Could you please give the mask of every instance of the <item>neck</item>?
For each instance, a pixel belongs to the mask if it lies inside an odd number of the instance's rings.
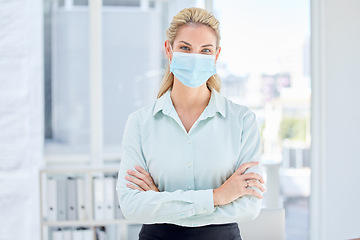
[[[208,104],[211,96],[211,91],[207,88],[206,83],[200,86],[201,87],[194,88],[188,87],[182,84],[179,80],[175,79],[174,80],[173,86],[172,88],[171,95],[170,95],[173,103],[176,110],[189,111],[201,108],[205,108]]]

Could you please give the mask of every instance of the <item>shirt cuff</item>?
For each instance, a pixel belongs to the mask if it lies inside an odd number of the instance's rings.
[[[213,213],[215,210],[213,200],[213,189],[209,189],[207,190],[198,190],[194,197],[194,201],[195,213],[196,215],[209,214]]]

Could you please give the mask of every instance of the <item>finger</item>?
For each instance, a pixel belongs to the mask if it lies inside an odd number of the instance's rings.
[[[125,179],[135,184],[141,188],[145,191],[149,190],[149,186],[143,181],[137,178],[136,178],[129,176],[125,176]]]
[[[266,190],[265,188],[259,181],[255,180],[247,180],[249,183],[249,187],[256,187],[262,191],[263,192],[267,191]]]
[[[150,188],[153,183],[154,182],[149,172],[148,172],[140,166],[136,165],[135,164],[135,169],[139,172],[145,176],[145,179],[144,179],[149,186]]]
[[[125,176],[125,179],[135,184],[143,186],[140,188],[141,187],[134,188],[132,187],[132,189],[135,189],[143,191],[153,190],[154,191],[159,192],[159,191],[156,186],[152,183],[151,182],[151,186],[147,186],[146,183],[140,181],[143,181],[135,178],[133,178],[129,176]],[[128,184],[131,186],[135,186],[132,184]]]
[[[155,191],[159,191],[158,190],[154,183],[152,181],[149,186],[150,189]]]
[[[242,174],[249,168],[258,165],[258,162],[256,161],[251,161],[253,162],[248,162],[241,165],[236,171],[237,173]]]
[[[126,186],[134,190],[145,191],[139,187],[129,183],[127,183]]]
[[[155,186],[154,181],[150,174],[144,169],[140,166],[136,165],[135,164],[135,169],[145,176],[146,178],[146,180],[145,180],[148,185],[149,186],[151,190],[158,191],[157,187]]]
[[[246,180],[250,180],[255,179],[259,181],[260,183],[264,183],[263,177],[260,175],[256,173],[252,172],[244,174],[241,176]]]
[[[260,199],[263,199],[263,197],[260,193],[253,189],[249,188],[248,187],[245,191],[245,195],[249,195],[254,196]]]
[[[143,174],[133,170],[129,170],[126,172],[130,175],[142,180],[144,182],[149,186],[151,182],[151,180],[150,180]]]
[[[151,177],[149,173],[144,169],[140,166],[136,165],[135,164],[135,169],[139,172],[146,176],[147,177]]]

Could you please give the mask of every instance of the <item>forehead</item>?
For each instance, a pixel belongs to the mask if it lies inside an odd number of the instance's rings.
[[[180,27],[174,40],[175,45],[176,44],[180,41],[184,41],[189,43],[192,44],[212,44],[216,47],[216,36],[214,30],[210,27],[203,24],[195,24],[189,23],[191,24],[186,24]]]

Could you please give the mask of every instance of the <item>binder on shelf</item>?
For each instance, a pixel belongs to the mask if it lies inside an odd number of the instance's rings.
[[[93,189],[94,208],[94,219],[97,220],[104,220],[104,196],[104,180],[102,176],[94,176],[93,179],[93,183],[94,191]]]
[[[114,192],[115,187],[114,184],[114,180],[113,176],[106,176],[104,179],[104,191],[105,195],[104,208],[105,206],[104,213],[104,218],[107,219],[114,219],[115,217],[115,195],[114,197],[115,191]]]
[[[120,226],[112,225],[107,225],[105,228],[106,238],[107,240],[118,239],[116,240],[122,239],[120,235],[118,233],[118,228],[120,228]]]
[[[82,237],[83,237],[82,239],[86,240],[91,239],[89,240],[94,239],[94,235],[93,234],[92,229],[87,228],[87,229],[82,230]]]
[[[113,194],[115,195],[114,199],[115,203],[114,202],[115,208],[115,218],[118,219],[124,219],[124,217],[121,210],[119,201],[116,189],[117,180],[117,176],[115,176],[113,180],[114,182],[115,189],[114,190],[115,193]]]
[[[72,232],[70,228],[67,228],[62,230],[63,234],[63,240],[72,240]]]
[[[81,228],[77,228],[73,230],[72,233],[72,240],[85,240],[85,238],[83,238],[83,230]],[[89,239],[91,240],[91,238],[87,238]]]
[[[96,237],[97,240],[106,240],[106,236],[105,227],[101,226],[103,227],[98,227],[95,229]]]
[[[69,239],[74,240],[80,240],[107,239],[107,240],[127,238],[128,227],[126,222],[124,227],[122,223],[108,221],[100,222],[102,220],[122,219],[123,215],[121,211],[116,190],[117,179],[116,172],[106,170],[89,170],[85,168],[82,173],[78,174],[78,170],[74,171],[70,170],[65,172],[61,169],[54,171],[41,170],[41,176],[42,184],[41,184],[44,203],[43,212],[43,219],[52,223],[48,225],[42,222],[41,226],[46,229],[46,233],[43,237],[43,240],[65,240]],[[59,222],[64,221],[69,221],[79,221],[76,227],[61,227],[67,225],[73,225],[73,223],[65,224]],[[88,224],[85,220],[95,220],[98,227],[84,227]],[[93,197],[89,193],[90,187],[93,188]],[[89,197],[93,198],[93,206],[89,202]],[[89,219],[89,214],[93,211],[93,219]],[[130,233],[135,232],[130,226]],[[82,228],[82,220],[85,225]],[[56,225],[57,220],[60,225]],[[94,211],[90,210],[94,207]]]
[[[57,220],[59,221],[63,221],[67,220],[67,209],[66,184],[66,179],[62,178],[58,178],[57,181]]]
[[[54,240],[62,240],[64,239],[64,235],[62,229],[58,228],[52,228],[51,233],[51,239]]]
[[[68,177],[67,180],[67,212],[68,220],[77,220],[77,194],[76,183],[76,179],[72,177]]]
[[[57,219],[57,194],[56,185],[57,187],[56,179],[53,177],[48,177],[46,182],[46,186],[47,200],[45,204],[46,205],[47,213],[47,221],[56,221]]]
[[[83,177],[79,177],[76,179],[77,189],[77,204],[78,216],[78,220],[86,220],[88,219],[86,202],[85,201],[85,182]]]

